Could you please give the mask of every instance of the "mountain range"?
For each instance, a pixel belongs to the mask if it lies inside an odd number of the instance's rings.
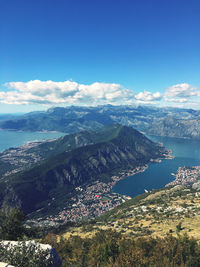
[[[60,107],[53,108],[40,112],[31,112],[23,115],[8,119],[8,117],[0,117],[0,128],[4,129],[30,131],[57,131],[64,132],[69,134],[79,132],[85,130],[97,130],[106,125],[117,123],[132,127],[147,134],[174,137],[189,138],[200,139],[200,111],[191,109],[171,108],[159,108],[151,106],[140,106],[136,107],[132,106],[119,106],[105,105],[107,106],[87,107],[83,107],[73,106],[64,108]]]

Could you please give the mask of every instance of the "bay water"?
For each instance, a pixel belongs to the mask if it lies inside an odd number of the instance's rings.
[[[39,141],[48,139],[52,139],[60,137],[66,134],[58,132],[34,132],[14,131],[10,131],[0,130],[0,152],[12,147],[16,147],[21,146],[31,141]]]
[[[200,165],[200,141],[185,139],[164,137],[148,136],[148,138],[155,142],[161,142],[168,149],[172,150],[173,159],[165,159],[160,163],[150,163],[148,168],[143,172],[127,177],[120,181],[114,186],[112,191],[118,193],[131,196],[132,197],[145,192],[144,190],[150,190],[163,187],[170,182],[175,178],[172,173],[177,173],[178,167],[185,166],[193,166]],[[0,130],[0,152],[1,152],[11,147],[17,147],[26,144],[27,142],[34,141],[38,140],[38,141],[57,138],[66,134],[58,132],[36,132],[10,131]]]
[[[165,186],[168,183],[175,179],[175,176],[172,175],[172,173],[177,173],[178,167],[185,166],[195,166],[200,165],[200,141],[193,140],[187,139],[174,138],[164,137],[148,136],[149,139],[156,142],[161,142],[167,148],[172,150],[173,159],[165,159],[160,163],[150,163],[148,168],[143,172],[125,178],[116,183],[112,191],[118,193],[126,195],[133,197],[137,195],[145,192],[145,190],[149,190],[161,188]]]

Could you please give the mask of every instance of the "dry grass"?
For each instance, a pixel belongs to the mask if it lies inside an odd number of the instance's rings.
[[[82,227],[76,228],[71,228],[67,233],[63,234],[63,238],[67,239],[71,236],[79,236],[82,238],[89,238],[94,236],[98,230],[115,230],[124,234],[128,234],[136,237],[142,235],[150,236],[155,237],[164,237],[170,233],[175,236],[177,236],[177,225],[181,222],[181,228],[180,234],[187,233],[189,237],[193,237],[200,241],[200,197],[190,193],[190,191],[187,195],[181,196],[174,196],[170,194],[177,190],[181,190],[183,187],[176,187],[176,189],[172,188],[159,192],[157,192],[147,197],[146,199],[142,200],[140,204],[134,205],[131,207],[133,211],[134,208],[141,207],[141,205],[145,205],[145,202],[150,200],[155,199],[165,199],[166,203],[165,206],[174,209],[174,210],[178,208],[183,209],[183,212],[178,213],[174,212],[170,213],[167,217],[165,212],[159,212],[158,207],[161,205],[155,204],[150,204],[149,206],[147,202],[146,206],[150,209],[145,212],[141,211],[141,217],[136,217],[126,214],[124,210],[118,210],[118,215],[126,215],[124,218],[115,220],[110,224],[103,223],[94,225],[93,228],[87,231],[87,228]],[[189,208],[185,214],[184,212],[184,207]]]

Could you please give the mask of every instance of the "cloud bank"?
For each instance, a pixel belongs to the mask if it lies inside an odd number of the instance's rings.
[[[70,81],[59,82],[49,81],[32,80],[28,82],[14,82],[6,83],[5,86],[11,91],[5,92],[0,92],[0,102],[7,104],[50,104],[57,105],[62,104],[71,105],[82,104],[89,105],[112,104],[131,104],[134,100],[134,94],[131,89],[127,89],[118,84],[112,83],[98,83],[98,82],[88,85],[80,84],[76,82]]]
[[[167,88],[165,93],[164,96],[165,101],[171,103],[169,102],[173,102],[178,105],[176,106],[182,107],[191,106],[189,107],[197,108],[200,103],[200,98],[199,100],[200,94],[200,92],[197,87],[194,87],[187,83],[183,83],[181,84],[177,84]]]
[[[156,101],[160,101],[162,98],[162,96],[160,92],[153,93],[146,91],[142,92],[141,92],[135,95],[135,99],[140,101],[147,102]]]
[[[131,90],[124,87],[119,84],[113,83],[102,83],[96,82],[88,85],[82,84],[69,80],[63,82],[33,80],[26,82],[11,82],[4,84],[6,91],[0,91],[0,103],[18,105],[24,104],[35,105],[58,105],[56,106],[63,105],[65,106],[70,105],[89,105],[91,106],[107,104],[118,105],[123,104],[128,105],[140,103],[160,104],[162,106],[175,106],[183,107],[190,106],[196,108],[200,107],[200,92],[197,88],[185,83],[177,84],[167,88],[163,94],[160,92],[153,93],[149,91],[135,93]]]

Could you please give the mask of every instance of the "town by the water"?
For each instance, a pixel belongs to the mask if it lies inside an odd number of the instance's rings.
[[[179,167],[177,172],[176,174],[172,173],[172,175],[174,175],[176,177],[174,181],[173,181],[166,185],[169,186],[180,185],[184,185],[189,186],[187,185],[192,185],[192,187],[197,189],[198,188],[200,187],[200,166],[195,166],[189,167],[183,166],[185,167]]]
[[[62,223],[73,221],[77,221],[91,219],[97,217],[110,210],[118,206],[127,200],[131,199],[131,197],[112,192],[111,191],[114,185],[120,180],[128,176],[133,175],[137,173],[145,171],[148,166],[149,165],[139,166],[131,170],[122,172],[117,176],[111,176],[112,181],[108,183],[97,181],[89,185],[81,186],[75,188],[75,193],[74,195],[67,204],[67,207],[62,210],[58,215],[38,218],[36,219],[31,219],[26,222],[27,226],[30,225],[47,227],[56,225]],[[39,213],[42,210],[38,210]],[[48,204],[51,205],[51,203]]]

